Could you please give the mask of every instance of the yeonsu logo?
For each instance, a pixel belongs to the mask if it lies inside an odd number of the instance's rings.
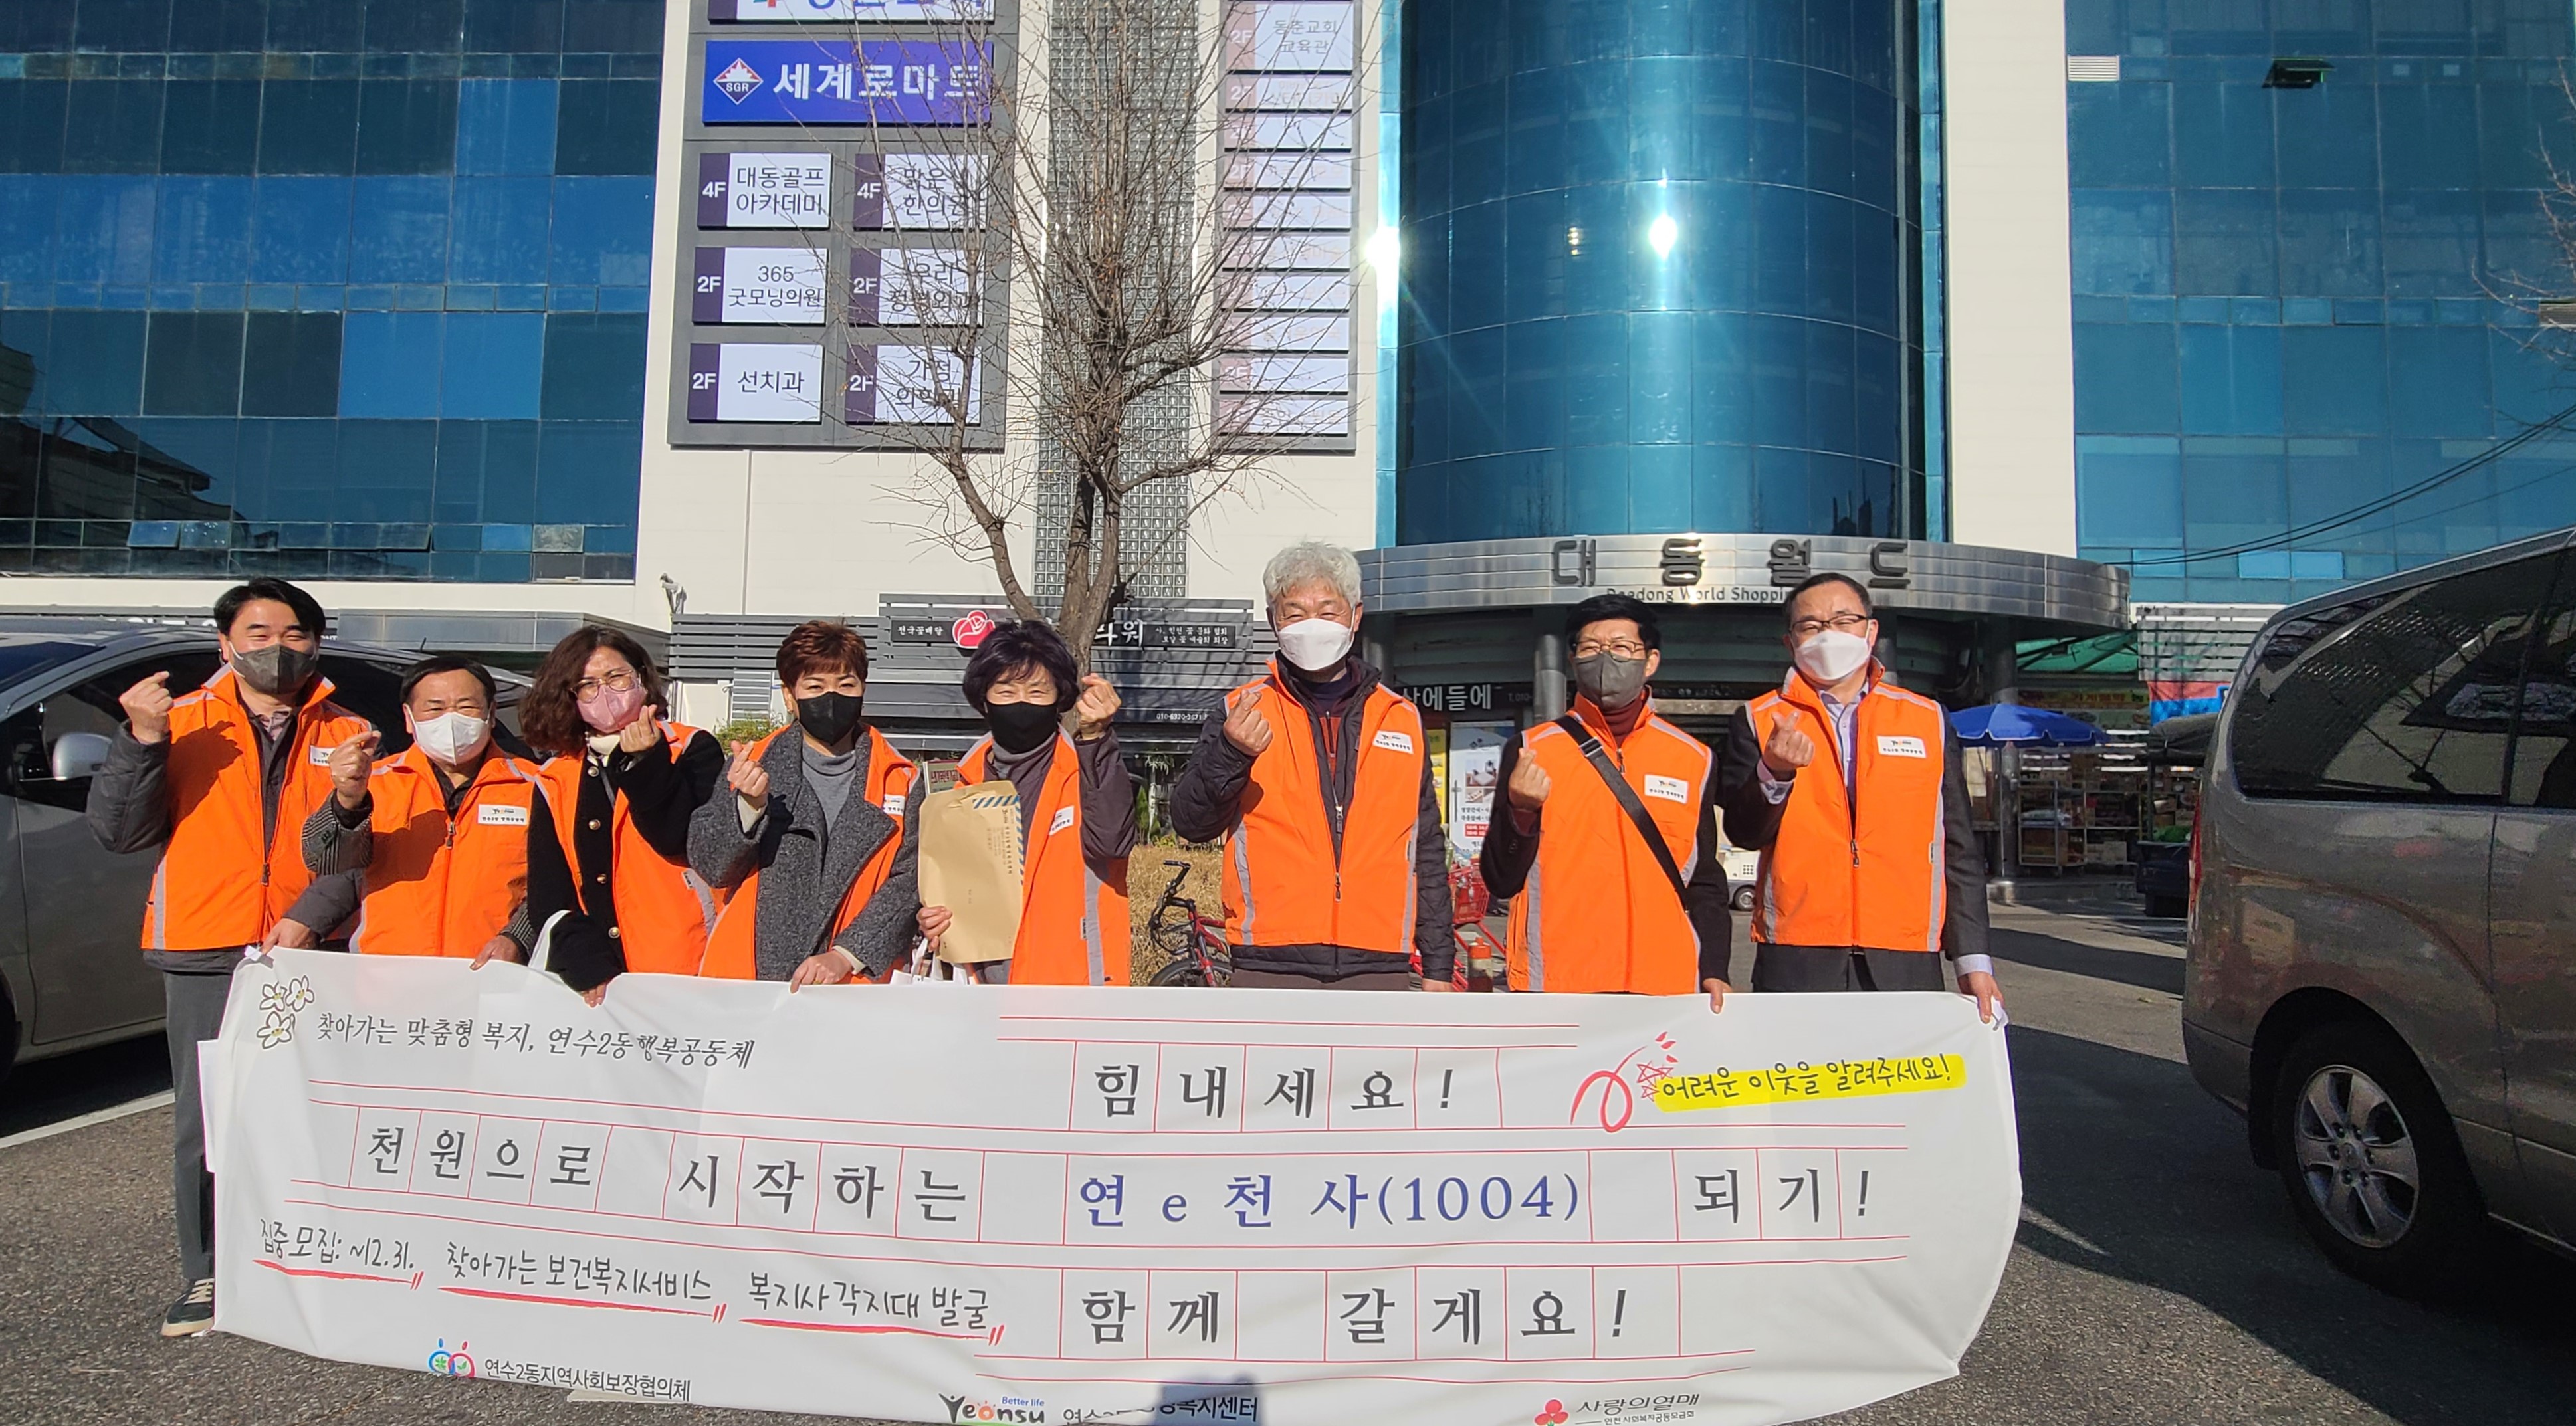
[[[477,1373],[474,1359],[467,1354],[468,1342],[461,1340],[457,1349],[452,1352],[446,1348],[441,1337],[427,1360],[427,1369],[431,1374],[470,1379]]]
[[[940,1398],[948,1410],[951,1426],[974,1422],[1009,1423],[1013,1426],[1042,1426],[1047,1419],[1043,1400],[1004,1396],[999,1404],[943,1394]]]

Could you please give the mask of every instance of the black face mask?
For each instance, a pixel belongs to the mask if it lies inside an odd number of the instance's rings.
[[[1003,751],[1016,755],[1031,751],[1054,736],[1060,725],[1060,712],[1055,706],[1028,702],[988,703],[985,716],[995,742]]]
[[[318,650],[298,649],[279,643],[251,650],[237,652],[230,662],[236,674],[254,690],[272,698],[290,698],[302,689],[319,666]]]
[[[864,696],[830,692],[796,699],[797,721],[805,733],[827,745],[837,744],[859,724]]]

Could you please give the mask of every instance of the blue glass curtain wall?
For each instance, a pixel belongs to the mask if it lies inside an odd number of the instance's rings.
[[[632,578],[663,14],[657,0],[56,0],[0,6],[0,572],[517,581]]]
[[[2576,401],[2564,334],[2536,324],[2537,303],[2576,291],[2540,208],[2551,162],[2576,163],[2576,120],[2561,75],[2576,50],[2576,25],[2564,0],[2483,0],[2471,6],[2379,6],[2259,0],[2183,6],[2152,0],[2068,0],[2068,52],[2121,58],[2117,81],[2068,83],[2080,547],[2087,558],[2134,563],[2136,599],[2275,603],[2576,521],[2576,440],[2544,437],[2366,518],[2337,524],[2343,513],[2455,470]],[[2278,56],[2321,57],[2334,67],[2312,90],[2264,87]]]
[[[1403,11],[1398,537],[1402,542],[1678,530],[1909,534],[1923,529],[1917,76],[1911,0],[1507,0],[1409,0]]]

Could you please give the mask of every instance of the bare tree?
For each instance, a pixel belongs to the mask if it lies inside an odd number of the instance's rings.
[[[2500,270],[2479,259],[2478,285],[2491,299],[2529,311],[2538,319],[2536,327],[2520,344],[2562,365],[2576,365],[2576,344],[2569,340],[2569,329],[2576,328],[2576,300],[2571,300],[2570,277],[2576,274],[2576,172],[2567,167],[2566,138],[2576,126],[2576,84],[2563,69],[2557,83],[2557,113],[2535,115],[2534,145],[2548,176],[2538,198],[2539,215],[2549,234],[2554,260],[2548,273]]]
[[[1347,434],[1351,331],[1351,184],[1363,4],[1348,6],[1347,34],[1317,38],[1317,72],[1282,82],[1247,78],[1253,7],[1230,0],[1058,0],[1032,7],[1017,42],[992,36],[975,0],[959,0],[942,31],[954,74],[991,46],[981,83],[955,96],[965,123],[936,130],[879,130],[890,247],[854,253],[851,325],[917,329],[918,341],[851,347],[850,411],[925,459],[913,498],[926,536],[988,566],[1017,615],[1051,621],[1083,659],[1136,572],[1185,536],[1196,511],[1260,478],[1270,457],[1304,437]],[[1303,395],[1334,362],[1339,396]],[[1138,526],[1144,502],[1181,513]]]

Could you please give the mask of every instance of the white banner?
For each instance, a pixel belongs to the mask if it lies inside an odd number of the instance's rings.
[[[1175,1418],[1334,1426],[1381,1419],[1484,1426],[1782,1422],[1842,1410],[1951,1376],[1989,1308],[2019,1217],[2017,1153],[2004,1040],[1954,995],[1742,996],[1712,1016],[1701,998],[1322,994],[1313,992],[782,986],[629,975],[593,1011],[558,982],[512,966],[285,951],[238,974],[223,1036],[204,1056],[220,1219],[218,1327],[311,1354],[416,1370],[723,1405],[936,1422],[1138,1423]]]

